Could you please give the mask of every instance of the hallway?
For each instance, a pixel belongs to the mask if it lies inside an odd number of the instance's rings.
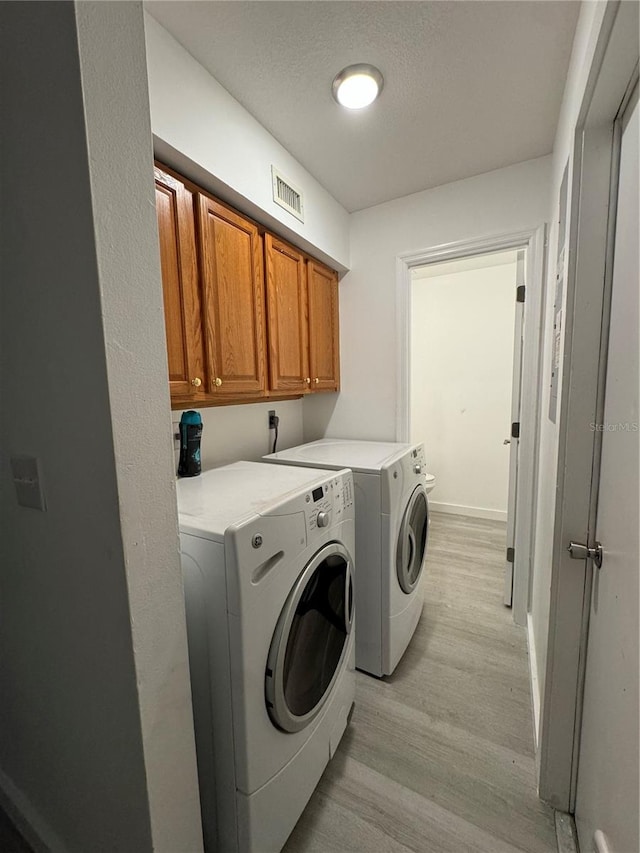
[[[424,578],[425,608],[410,648],[392,676],[381,681],[358,673],[356,704],[351,726],[285,848],[285,853],[506,853],[554,853],[556,846],[553,813],[536,796],[532,716],[525,632],[513,624],[511,613],[502,603],[505,526],[500,522],[433,513],[426,573]]]

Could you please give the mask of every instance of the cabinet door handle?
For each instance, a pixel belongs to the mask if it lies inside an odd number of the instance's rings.
[[[310,385],[311,381],[312,380],[308,377],[304,380],[307,385]]]
[[[217,377],[215,379],[215,386],[218,387],[222,386],[223,382],[221,378]]]
[[[191,384],[196,388],[201,386],[202,382],[202,381],[199,377],[195,377],[195,378],[191,380]]]
[[[315,385],[316,384],[319,384],[319,380],[320,381],[318,377],[317,376],[314,380]]]

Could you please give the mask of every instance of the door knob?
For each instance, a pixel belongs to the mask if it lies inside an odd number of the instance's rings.
[[[215,386],[218,387],[222,386],[223,383],[221,378],[217,377],[215,379]]]
[[[202,383],[202,381],[199,377],[195,377],[195,378],[191,380],[191,384],[195,387],[200,387]]]
[[[581,543],[570,542],[567,549],[571,558],[578,560],[592,559],[598,569],[602,568],[603,558],[603,549],[600,542],[596,542],[593,548]]]

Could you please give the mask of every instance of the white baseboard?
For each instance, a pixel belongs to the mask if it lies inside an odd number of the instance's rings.
[[[499,510],[468,506],[446,503],[442,503],[429,499],[429,507],[435,512],[437,512],[460,515],[507,522],[507,512]]]
[[[0,804],[35,853],[67,853],[67,849],[55,832],[22,791],[18,789],[7,775],[0,768]]]
[[[532,616],[529,612],[527,615],[527,631],[529,667],[530,673],[530,681],[533,709],[534,740],[536,753],[538,748],[539,738],[541,698],[540,693],[540,683],[538,675],[538,670],[535,641]]]

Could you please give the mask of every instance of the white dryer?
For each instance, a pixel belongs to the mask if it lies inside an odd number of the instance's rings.
[[[355,599],[358,624],[356,635],[356,667],[377,676],[391,674],[407,648],[421,615],[423,599],[419,583],[426,553],[429,523],[424,446],[401,443],[330,439],[323,439],[263,457],[267,462],[323,468],[349,468],[353,470],[356,498],[356,547],[357,559]]]
[[[206,853],[274,853],[281,850],[345,731],[354,700],[355,685],[353,584],[354,526],[353,483],[350,471],[325,471],[238,462],[177,483],[180,532],[197,755]]]

